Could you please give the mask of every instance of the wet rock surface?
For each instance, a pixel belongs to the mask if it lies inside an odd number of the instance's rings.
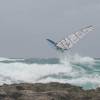
[[[80,87],[73,86],[68,84],[52,83],[43,84],[39,83],[33,84],[21,83],[23,84],[20,84],[6,85],[7,84],[0,86],[0,100],[100,100],[100,88],[93,90],[84,90]]]

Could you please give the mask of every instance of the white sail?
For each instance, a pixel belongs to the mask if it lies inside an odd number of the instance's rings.
[[[67,49],[69,49],[76,43],[84,36],[89,32],[94,30],[94,28],[91,24],[91,26],[88,26],[79,30],[78,32],[73,33],[66,38],[58,42],[56,46],[64,50]]]

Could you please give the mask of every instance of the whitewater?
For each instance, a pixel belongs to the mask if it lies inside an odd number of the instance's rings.
[[[83,57],[80,56],[76,54],[76,55],[73,56],[69,55],[63,57],[55,58],[41,59],[37,58],[23,59],[18,59],[4,58],[0,58],[0,85],[7,84],[12,84],[17,83],[15,84],[24,83],[47,83],[52,82],[67,83],[78,86],[80,86],[84,89],[94,89],[98,87],[100,87],[100,60],[99,58]]]

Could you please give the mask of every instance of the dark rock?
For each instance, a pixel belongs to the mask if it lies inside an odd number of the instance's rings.
[[[0,86],[0,100],[100,100],[100,88],[93,90],[84,90],[80,87],[73,86],[68,84],[53,83],[41,84],[43,83],[29,84],[21,83],[23,84],[20,84],[6,85],[7,84]]]

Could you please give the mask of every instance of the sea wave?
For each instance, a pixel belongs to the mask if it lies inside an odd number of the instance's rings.
[[[81,86],[85,89],[88,89],[100,87],[100,66],[100,61],[99,59],[95,59],[90,57],[82,57],[77,54],[73,56],[71,56],[69,55],[61,57],[58,59],[53,59],[55,58],[49,59],[32,59],[34,58],[26,59],[14,59],[4,58],[0,58],[0,85],[5,84],[21,83],[25,82],[26,83],[40,83],[56,82],[67,83],[79,86]]]

